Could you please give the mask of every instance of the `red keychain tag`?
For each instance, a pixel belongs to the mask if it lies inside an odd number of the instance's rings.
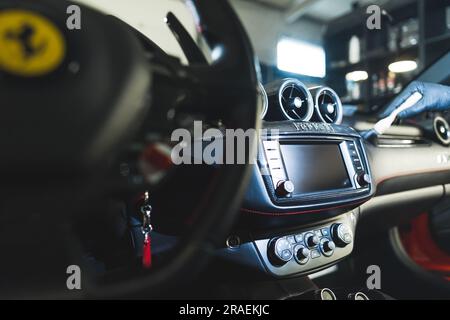
[[[144,235],[144,241],[143,250],[142,263],[143,267],[147,269],[151,268],[152,264],[151,242],[151,238],[149,233],[145,234]]]
[[[152,208],[149,203],[149,196],[147,191],[144,195],[144,200],[141,208],[141,212],[143,216],[142,231],[144,236],[143,249],[142,260],[142,264],[143,268],[147,269],[151,268],[152,264],[151,240],[151,236],[150,234],[152,230],[152,226],[150,221]]]

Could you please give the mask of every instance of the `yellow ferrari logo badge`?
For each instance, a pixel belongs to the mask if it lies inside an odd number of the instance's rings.
[[[62,62],[64,58],[66,47],[64,38],[60,30],[47,18],[39,14],[30,11],[11,9],[11,10],[0,10],[0,70],[16,75],[26,77],[42,76],[54,71]]]

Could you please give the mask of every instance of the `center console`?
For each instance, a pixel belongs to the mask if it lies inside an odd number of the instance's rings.
[[[356,131],[349,127],[333,124],[293,121],[263,122],[263,131],[259,141],[257,162],[254,166],[250,184],[242,205],[240,223],[236,228],[236,235],[249,241],[246,245],[232,249],[233,257],[237,258],[242,250],[242,255],[246,255],[245,250],[251,250],[247,244],[253,247],[258,258],[253,262],[271,276],[280,277],[308,274],[334,264],[352,252],[355,229],[360,205],[370,199],[375,191],[367,158],[364,148],[364,141]]]

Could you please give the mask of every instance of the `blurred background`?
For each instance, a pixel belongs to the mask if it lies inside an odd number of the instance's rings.
[[[264,84],[279,78],[296,77],[310,86],[325,84],[335,89],[347,107],[352,106],[362,113],[373,113],[380,109],[414,77],[450,49],[450,0],[254,0],[230,0],[248,32],[261,65],[262,80]],[[202,47],[202,40],[196,33],[193,19],[184,3],[178,0],[78,0],[115,15],[124,20],[148,36],[170,54],[175,55],[186,61],[175,40],[164,23],[164,17],[169,10],[174,12]],[[370,30],[366,25],[367,19],[372,15],[365,12],[370,5],[380,6],[381,28]]]

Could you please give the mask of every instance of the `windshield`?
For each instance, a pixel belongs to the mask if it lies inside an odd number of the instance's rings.
[[[340,95],[345,106],[351,106],[364,113],[378,111],[420,73],[450,50],[450,4],[446,1],[437,0],[417,1],[412,0],[394,1],[379,0],[347,1],[324,0],[308,1],[286,0],[230,0],[247,31],[260,64],[263,84],[282,78],[295,77],[309,86],[328,85]],[[177,56],[186,64],[185,58],[178,44],[164,23],[164,18],[168,11],[172,11],[202,48],[201,37],[197,34],[192,16],[184,2],[176,0],[151,1],[145,0],[77,0],[117,16],[146,35],[171,55]]]
[[[77,2],[99,9],[104,12],[116,16],[145,35],[169,54],[179,57],[183,63],[187,63],[186,59],[176,40],[164,22],[165,17],[169,11],[173,12],[182,23],[194,39],[198,38],[191,13],[183,1],[179,0],[77,0]]]

